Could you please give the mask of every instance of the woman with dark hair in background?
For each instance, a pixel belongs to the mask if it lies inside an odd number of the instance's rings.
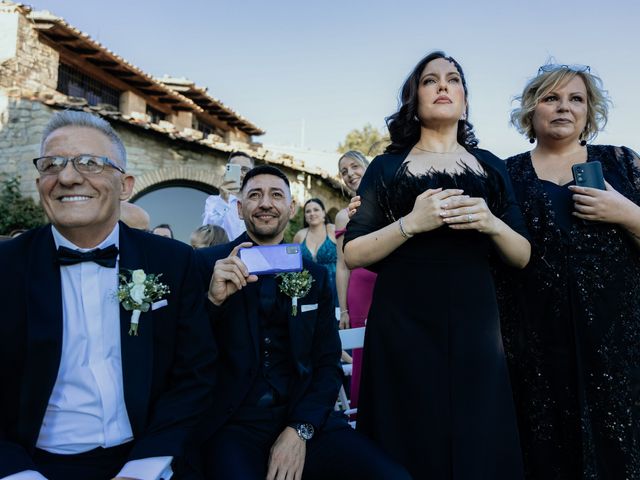
[[[293,243],[300,243],[303,257],[315,262],[325,267],[329,273],[329,278],[333,293],[335,306],[338,306],[336,287],[335,281],[336,277],[336,269],[337,253],[336,248],[335,225],[330,223],[323,202],[317,198],[311,198],[305,202],[303,209],[304,215],[303,228],[296,233],[293,239]]]
[[[440,51],[427,56],[416,65],[402,88],[400,109],[387,120],[392,143],[383,155],[376,158],[367,169],[358,192],[363,203],[348,224],[345,239],[345,261],[350,268],[369,266],[378,272],[367,328],[357,427],[378,442],[417,479],[455,479],[518,480],[523,476],[515,413],[501,338],[498,310],[489,262],[490,253],[495,252],[508,264],[522,269],[529,260],[530,250],[522,217],[515,201],[503,162],[486,150],[480,150],[468,119],[467,88],[460,64]]]
[[[364,268],[356,268],[351,270],[345,265],[343,250],[343,238],[349,218],[346,207],[336,215],[337,260],[336,269],[336,283],[340,312],[339,329],[364,327],[367,318],[371,303],[376,274]],[[339,172],[343,182],[348,189],[350,194],[354,195],[369,164],[368,160],[361,152],[351,150],[343,154],[338,161]],[[362,349],[353,349],[352,354],[352,367],[350,397],[350,407],[357,407],[359,396],[359,387],[361,374],[362,354]]]
[[[543,65],[535,77],[527,83],[511,116],[512,122],[535,146],[533,150],[507,159],[507,168],[531,236],[533,256],[527,268],[510,279],[502,312],[505,343],[510,363],[527,478],[539,480],[574,479],[640,479],[640,206],[640,158],[628,148],[603,145],[586,145],[606,124],[609,101],[600,81],[587,66]],[[575,187],[572,165],[596,161],[602,164],[607,190]]]

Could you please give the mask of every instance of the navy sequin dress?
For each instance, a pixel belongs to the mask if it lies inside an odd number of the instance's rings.
[[[500,288],[502,323],[519,421],[527,478],[538,480],[640,480],[640,251],[627,232],[617,225],[583,221],[571,215],[573,201],[567,186],[558,186],[537,178],[529,152],[507,159],[507,168],[530,233],[532,242],[532,258],[527,268],[511,277]],[[640,172],[637,158],[629,149],[606,146],[588,146],[588,161],[599,160],[602,164],[605,178],[618,192],[640,205]]]
[[[403,464],[416,480],[518,480],[524,477],[513,402],[501,337],[498,311],[490,265],[494,248],[488,236],[474,231],[460,231],[444,227],[416,235],[370,269],[379,272],[367,324],[357,428],[379,443],[395,460]],[[470,150],[486,173],[480,174],[468,168],[452,174],[433,171],[423,175],[411,175],[404,163],[408,152],[378,156],[368,168],[359,190],[363,203],[348,225],[345,242],[380,229],[411,212],[417,195],[430,188],[462,188],[468,195],[485,198],[492,212],[526,237],[524,223],[511,189],[503,162],[486,150]]]

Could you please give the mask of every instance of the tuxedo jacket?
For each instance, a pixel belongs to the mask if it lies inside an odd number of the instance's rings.
[[[185,442],[211,401],[214,378],[215,347],[208,322],[193,250],[185,244],[130,228],[120,222],[119,239],[119,269],[142,269],[147,273],[163,274],[159,281],[169,286],[170,293],[166,295],[167,306],[141,314],[138,336],[128,335],[131,313],[120,306],[121,354],[125,403],[134,436],[134,444],[129,460],[158,456],[181,457]],[[24,233],[16,239],[0,243],[0,419],[0,478],[27,469],[38,470],[31,459],[60,364],[63,328],[61,278],[50,225]]]
[[[332,294],[329,284],[327,269],[314,263],[303,259],[303,267],[309,271],[314,279],[309,293],[298,300],[297,314],[293,315],[291,309],[287,308],[291,353],[295,371],[287,408],[287,421],[310,423],[320,430],[333,410],[341,383],[341,371],[340,364],[341,346],[338,333]],[[257,283],[251,283],[232,295],[219,308],[208,302],[208,308],[212,327],[218,346],[219,357],[216,365],[218,388],[211,408],[204,423],[205,437],[211,435],[232,416],[248,393],[259,371],[259,289]],[[235,240],[224,245],[197,250],[204,287],[208,289],[215,262],[219,259],[226,258],[235,246],[242,242],[251,241],[245,232]],[[285,295],[278,288],[277,295]]]

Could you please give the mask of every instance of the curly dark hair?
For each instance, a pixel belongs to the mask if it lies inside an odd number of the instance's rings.
[[[412,147],[420,140],[420,122],[417,118],[418,106],[418,92],[420,76],[428,63],[439,58],[447,60],[455,66],[460,75],[465,95],[468,99],[468,93],[466,81],[462,68],[456,60],[441,51],[434,51],[423,58],[414,68],[402,86],[399,101],[400,106],[397,112],[386,118],[386,122],[392,143],[386,148],[385,153],[397,153]],[[468,120],[468,106],[467,104],[465,120],[459,120],[458,124],[457,141],[467,149],[476,148],[478,141],[473,131],[473,126]]]

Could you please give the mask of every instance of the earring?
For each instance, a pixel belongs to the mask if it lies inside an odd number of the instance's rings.
[[[580,146],[584,146],[588,143],[587,142],[583,137],[584,133],[585,134],[586,129],[585,127],[585,131],[582,132],[579,137],[579,142]]]
[[[413,119],[414,121],[419,122],[419,117],[418,119],[417,115],[414,114]]]

